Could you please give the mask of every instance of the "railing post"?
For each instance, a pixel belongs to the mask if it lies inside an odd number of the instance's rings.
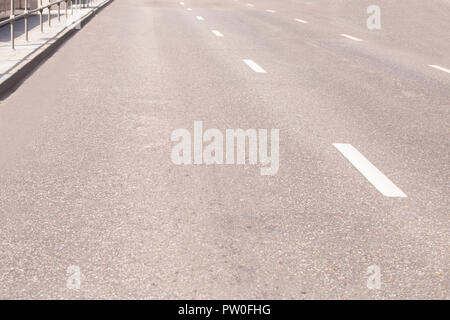
[[[15,49],[14,34],[14,26],[15,22],[14,17],[15,17],[14,6],[14,0],[11,0],[11,7],[10,14],[10,18],[13,19],[10,23],[11,35],[11,48],[14,49]]]
[[[28,29],[28,24],[29,10],[28,12],[29,6],[29,0],[25,0],[25,12],[24,10],[25,16],[24,26],[25,32],[25,38],[27,42],[29,40]]]
[[[43,33],[43,10],[41,10],[43,9],[39,10],[40,20],[40,25],[41,33]]]
[[[51,6],[49,6],[48,9],[48,22],[50,28],[51,26]]]
[[[40,25],[41,33],[43,33],[43,9],[41,9],[39,10],[40,20]],[[40,0],[40,5],[38,6],[42,7],[42,0]]]
[[[57,5],[58,7],[58,22],[60,22],[60,3],[59,1]]]
[[[65,16],[67,20],[68,10],[68,0],[66,0],[65,3]]]

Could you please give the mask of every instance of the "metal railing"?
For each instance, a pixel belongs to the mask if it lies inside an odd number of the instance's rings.
[[[0,21],[1,21],[10,17],[10,0],[0,0]],[[18,12],[22,13],[25,7],[25,0],[15,0],[15,3],[16,15]],[[39,0],[28,0],[28,9],[34,9],[38,7]]]
[[[65,2],[65,14],[66,20],[68,16],[69,5],[70,7],[70,11],[72,16],[74,14],[74,10],[77,11],[90,5],[94,0],[54,0],[56,1],[49,0],[49,3],[45,5],[42,4],[42,0],[40,0],[39,5],[36,9],[29,10],[29,0],[25,0],[25,8],[22,14],[15,15],[15,0],[10,0],[11,5],[10,10],[10,18],[0,21],[0,28],[10,23],[11,35],[11,48],[15,50],[15,42],[14,27],[15,23],[19,20],[24,19],[25,40],[29,42],[29,28],[28,21],[30,16],[36,13],[39,13],[40,21],[40,29],[42,34],[44,31],[43,20],[44,10],[48,10],[48,24],[51,28],[51,8],[57,5],[58,15],[58,21],[62,20],[61,19],[61,4]]]

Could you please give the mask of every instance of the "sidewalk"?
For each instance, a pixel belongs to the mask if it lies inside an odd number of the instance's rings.
[[[60,19],[58,19],[58,11],[56,7],[51,13],[51,26],[49,26],[48,15],[48,10],[45,10],[43,16],[43,32],[41,32],[38,14],[29,17],[29,31],[28,35],[29,41],[25,41],[24,19],[20,20],[15,23],[15,49],[11,49],[10,34],[10,25],[0,27],[0,86],[15,73],[19,65],[33,61],[33,56],[43,49],[44,46],[49,47],[68,30],[76,29],[80,29],[82,21],[91,14],[111,1],[109,0],[94,0],[90,6],[82,9],[78,6],[74,6],[72,15],[72,9],[68,8],[66,17],[65,13],[65,9],[61,9]]]

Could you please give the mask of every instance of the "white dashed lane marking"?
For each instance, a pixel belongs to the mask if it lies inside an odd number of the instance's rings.
[[[204,21],[204,18],[201,16],[196,16],[196,19],[200,21]]]
[[[276,11],[271,9],[267,9],[266,12],[272,13],[276,13]]]
[[[220,31],[216,30],[212,30],[212,33],[218,37],[223,37],[224,36]]]
[[[252,60],[250,59],[244,59],[243,61],[254,71],[258,73],[266,73],[266,71]]]
[[[407,196],[390,180],[380,171],[368,160],[355,148],[350,144],[344,144],[336,143],[332,145],[337,148],[352,164],[374,187],[385,196],[390,197],[395,197],[406,198]]]
[[[300,19],[295,19],[295,21],[306,24],[307,22],[308,24],[308,21]]]
[[[363,41],[363,40],[346,34],[341,34],[341,36],[342,36],[349,39],[356,41]]]
[[[450,70],[440,66],[436,65],[429,65],[429,66],[438,70],[443,71],[447,73],[450,73]]]

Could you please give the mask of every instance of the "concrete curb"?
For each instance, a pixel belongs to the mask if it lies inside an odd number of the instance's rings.
[[[0,100],[2,100],[16,89],[20,84],[24,80],[57,50],[60,46],[80,29],[84,27],[90,20],[104,8],[110,4],[115,0],[105,0],[100,7],[94,9],[85,16],[71,24],[71,25],[65,28],[52,39],[30,54],[22,61],[7,72],[6,79],[0,81]]]

